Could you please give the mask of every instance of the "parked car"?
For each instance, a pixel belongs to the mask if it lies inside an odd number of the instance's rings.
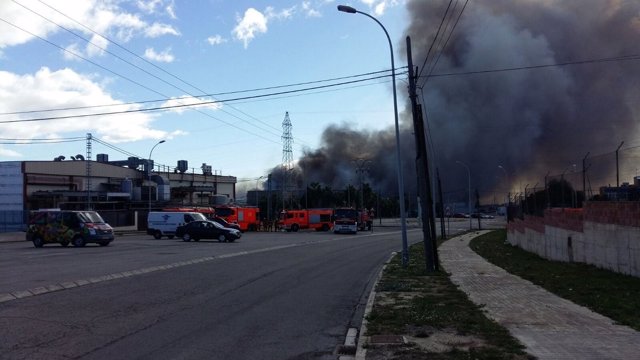
[[[230,223],[223,218],[214,216],[208,219],[210,220],[218,223],[224,227],[234,229],[241,231],[240,225],[239,225],[236,223]]]
[[[201,239],[216,239],[221,242],[232,242],[241,237],[241,233],[239,230],[225,227],[214,221],[205,220],[203,221],[194,221],[184,225],[180,226],[176,229],[176,236],[181,237],[183,241],[188,242],[192,240],[197,241]]]
[[[34,211],[30,213],[29,225],[26,233],[26,240],[31,241],[35,247],[43,247],[43,245],[51,243],[58,243],[66,247],[71,243],[77,247],[83,247],[87,243],[97,243],[101,246],[107,246],[110,242],[114,240],[114,232],[112,227],[102,219],[100,215],[94,211],[43,210],[44,211]]]

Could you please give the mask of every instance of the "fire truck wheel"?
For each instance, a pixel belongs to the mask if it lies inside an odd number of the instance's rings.
[[[329,226],[327,224],[323,224],[321,230],[325,232],[329,231]]]
[[[296,232],[300,229],[299,228],[298,224],[293,224],[291,227],[291,231]]]
[[[248,229],[250,231],[256,231],[257,229],[255,224],[251,224]]]

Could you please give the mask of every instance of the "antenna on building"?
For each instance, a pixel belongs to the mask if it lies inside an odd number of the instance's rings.
[[[287,179],[293,166],[293,155],[292,146],[293,142],[292,129],[292,125],[290,120],[288,110],[285,114],[285,117],[282,124],[283,134],[281,138],[283,143],[282,165],[283,175],[282,187],[283,203],[283,211],[285,208],[285,197],[287,186]]]

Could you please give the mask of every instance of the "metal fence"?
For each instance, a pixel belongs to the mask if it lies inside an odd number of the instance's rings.
[[[596,201],[602,200],[611,201],[640,201],[640,146],[634,146],[626,147],[620,146],[617,150],[597,155],[586,154],[584,158],[569,162],[564,168],[549,172],[545,175],[540,176],[541,181],[532,187],[525,186],[525,188],[511,194],[511,205],[509,209],[513,217],[520,217],[524,214],[536,215],[541,216],[546,208],[552,207],[573,208],[581,208],[585,200]]]

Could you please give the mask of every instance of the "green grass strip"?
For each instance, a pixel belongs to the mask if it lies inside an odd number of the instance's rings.
[[[410,262],[407,268],[402,268],[400,255],[395,256],[386,268],[376,290],[380,296],[393,301],[377,302],[368,318],[367,335],[409,335],[417,337],[427,337],[438,331],[444,330],[465,336],[472,336],[481,340],[482,345],[468,349],[460,349],[456,348],[449,352],[429,353],[429,359],[531,359],[524,351],[524,347],[503,327],[485,316],[482,309],[469,300],[466,294],[450,281],[448,274],[442,271],[427,273],[425,269],[422,243],[410,247]],[[396,355],[400,358],[419,358],[420,349],[398,349]]]
[[[640,332],[640,278],[621,274],[582,263],[571,263],[547,260],[537,255],[506,243],[506,230],[498,230],[473,239],[470,244],[471,248],[477,253],[495,265],[500,267],[513,274],[530,281],[555,294],[610,318],[620,324],[629,326]]]

